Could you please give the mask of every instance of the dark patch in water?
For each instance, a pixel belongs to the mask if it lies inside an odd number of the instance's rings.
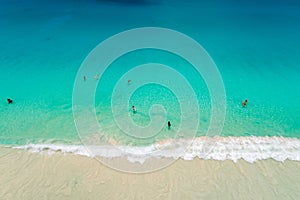
[[[128,5],[132,6],[137,5],[145,5],[156,4],[156,2],[155,1],[147,0],[95,0],[99,2],[115,3],[124,5]]]

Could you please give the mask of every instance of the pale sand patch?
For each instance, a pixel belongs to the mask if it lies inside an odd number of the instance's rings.
[[[252,164],[242,161],[235,163],[231,161],[222,161],[204,160],[196,159],[192,161],[187,161],[179,160],[169,167],[153,173],[143,174],[128,174],[115,171],[103,165],[98,161],[91,158],[69,154],[56,153],[52,155],[35,153],[31,153],[25,150],[20,150],[8,148],[0,148],[0,199],[300,199],[300,162],[292,161],[287,161],[283,163],[272,160],[265,160]]]

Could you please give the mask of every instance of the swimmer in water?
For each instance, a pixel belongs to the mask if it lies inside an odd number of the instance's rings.
[[[86,76],[83,77],[84,81],[86,81]]]
[[[242,101],[242,107],[246,107],[248,102],[247,98],[245,101]]]
[[[135,106],[132,106],[132,111],[134,114],[137,113],[137,110]]]
[[[13,102],[13,100],[9,98],[7,100],[8,104],[12,104]]]
[[[99,79],[99,74],[96,74],[94,78],[97,80]]]
[[[167,124],[168,126],[169,131],[171,127],[171,122],[169,120]]]
[[[128,82],[128,86],[131,82],[131,80],[126,81]]]

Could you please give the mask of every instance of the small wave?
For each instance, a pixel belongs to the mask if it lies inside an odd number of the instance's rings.
[[[47,152],[51,154],[56,152],[71,153],[77,155],[92,157],[100,157],[109,158],[126,157],[131,162],[137,162],[142,163],[151,158],[170,158],[177,159],[181,158],[185,160],[192,160],[195,158],[218,160],[231,160],[235,162],[241,159],[251,163],[260,160],[272,158],[278,161],[293,160],[300,161],[300,140],[295,138],[275,137],[258,137],[254,136],[244,137],[197,137],[192,140],[184,139],[160,141],[152,145],[140,147],[132,146],[91,146],[87,147],[82,145],[32,144],[14,147],[13,148],[30,150],[32,152]]]

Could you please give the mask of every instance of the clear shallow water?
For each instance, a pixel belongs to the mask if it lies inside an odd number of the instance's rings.
[[[253,1],[249,2],[223,1],[208,2],[200,1],[139,1],[135,2],[116,1],[11,1],[1,0],[0,23],[1,28],[0,39],[0,84],[0,143],[4,145],[17,145],[46,143],[73,144],[81,144],[73,122],[72,109],[72,90],[77,71],[85,57],[97,44],[113,34],[132,28],[150,26],[166,27],[185,33],[196,40],[207,50],[220,70],[225,86],[227,98],[227,109],[225,125],[221,136],[269,136],[300,137],[300,109],[299,103],[300,52],[299,3],[295,1]],[[193,71],[182,60],[160,52],[152,52],[151,58],[141,51],[142,56],[134,55],[118,60],[101,79],[105,87],[97,89],[96,105],[97,117],[108,137],[130,144],[149,145],[158,140],[172,138],[172,134],[166,135],[165,131],[157,137],[141,143],[129,140],[113,125],[109,105],[109,91],[121,73],[119,65],[130,67],[145,61],[156,60],[173,66],[187,77],[197,92],[201,110],[200,125],[197,136],[203,136],[208,125],[210,114],[210,104],[208,92],[202,79],[194,75]],[[145,114],[135,122],[144,126],[148,121],[147,110],[154,102],[163,103],[171,111],[167,116],[172,120],[174,129],[179,122],[178,107],[173,97],[168,91],[156,86],[154,90],[162,95],[158,98],[154,95],[147,95],[152,87],[141,88],[130,100],[139,108],[139,112]],[[248,98],[249,102],[247,109],[241,108],[241,100]],[[12,105],[7,105],[6,98],[11,98],[16,102]]]

